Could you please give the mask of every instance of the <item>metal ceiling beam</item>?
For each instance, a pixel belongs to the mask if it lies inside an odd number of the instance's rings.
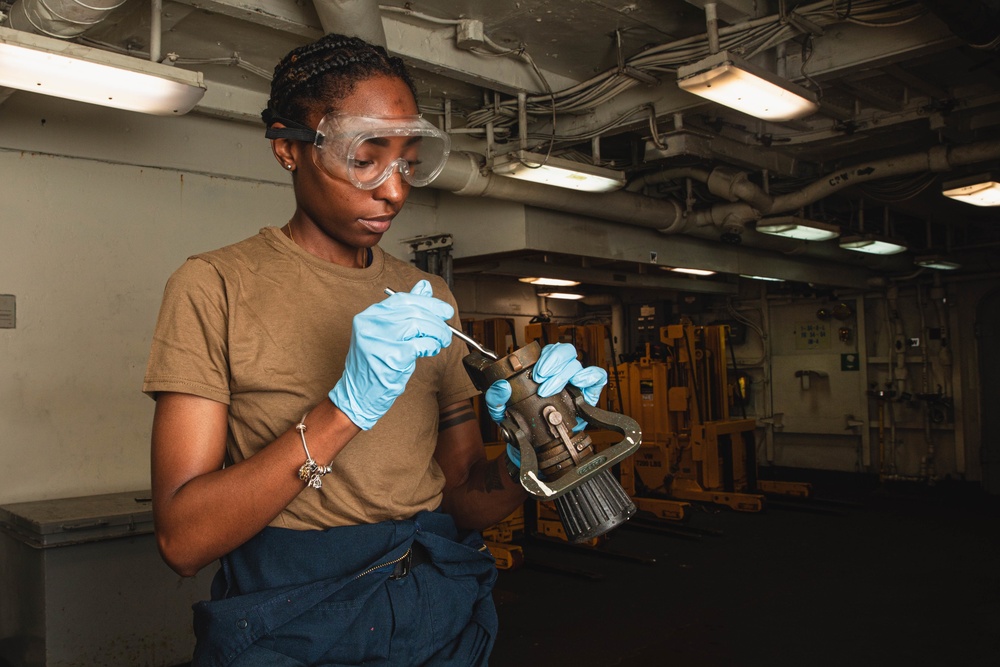
[[[666,289],[690,292],[729,295],[737,295],[738,289],[736,283],[717,280],[700,279],[673,275],[654,266],[662,275],[647,273],[634,273],[631,269],[619,271],[576,267],[532,261],[518,258],[482,259],[478,258],[473,261],[466,260],[456,264],[455,274],[479,273],[517,277],[540,275],[547,277],[578,281],[585,284],[607,286],[619,289]]]
[[[864,288],[879,271],[866,267],[865,262],[876,262],[880,269],[887,268],[899,258],[875,259],[854,252],[843,258],[823,257],[807,250],[819,250],[818,244],[747,233],[747,242],[741,245],[720,244],[716,238],[700,238],[688,235],[663,235],[655,231],[557,211],[539,209],[530,206],[525,208],[526,250],[537,252],[566,253],[568,240],[572,239],[573,254],[581,257],[604,258],[646,266],[651,270],[667,267],[701,268],[731,275],[759,275],[817,284]],[[784,252],[750,246],[752,240],[784,248]],[[701,281],[683,281],[692,292],[690,283]]]
[[[877,68],[945,50],[961,43],[944,24],[931,16],[924,16],[903,26],[877,29],[853,24],[841,24],[829,29],[824,37],[814,38],[812,42],[812,52],[806,66],[806,72],[813,80],[834,77],[856,69]],[[793,73],[798,72],[800,67],[798,56],[789,57],[788,72]]]
[[[324,34],[312,2],[298,2],[294,0],[254,0],[250,1],[232,0],[177,0],[182,4],[187,4],[196,8],[242,20],[258,25],[293,34],[312,40],[319,38]]]
[[[897,112],[903,111],[905,107],[903,99],[894,99],[874,88],[867,87],[861,81],[853,81],[845,78],[836,82],[836,87],[841,88],[857,98],[872,105],[876,108],[888,111]]]
[[[895,64],[890,64],[881,68],[884,73],[896,79],[905,85],[912,89],[923,93],[930,98],[940,100],[946,99],[950,96],[947,91]]]
[[[456,27],[436,25],[430,28],[403,22],[384,15],[382,19],[389,50],[404,59],[410,66],[510,95],[515,95],[521,91],[537,94],[544,92],[544,85],[533,72],[528,62],[512,57],[484,57],[456,47]],[[544,76],[553,89],[557,90],[577,85],[578,81],[547,71],[542,71]]]
[[[211,81],[207,86],[206,94],[194,109],[199,113],[214,117],[244,122],[263,126],[260,112],[267,107],[269,95],[228,84]]]
[[[409,65],[468,83],[510,94],[523,90],[541,92],[544,88],[527,63],[516,58],[486,58],[458,48],[455,43],[456,27],[437,24],[420,25],[399,20],[392,15],[382,15],[381,20],[385,31],[388,50],[406,60]],[[184,4],[313,40],[324,35],[318,16],[311,2],[303,3],[297,0],[178,0]],[[577,81],[543,69],[543,74],[555,90],[575,85]]]
[[[753,169],[768,169],[771,173],[792,177],[802,175],[798,173],[799,159],[778,150],[767,148],[759,143],[749,144],[730,139],[719,135],[712,136],[684,130],[659,135],[664,148],[657,148],[650,141],[645,144],[644,160],[648,162],[682,156],[694,156],[712,160],[719,159],[738,166]]]

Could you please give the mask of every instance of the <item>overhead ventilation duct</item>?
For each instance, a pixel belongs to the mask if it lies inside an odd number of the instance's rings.
[[[19,30],[62,39],[71,39],[77,37],[104,20],[116,9],[124,4],[126,0],[86,0],[86,4],[77,0],[20,0],[11,7],[8,23],[10,27]]]
[[[379,9],[379,3],[372,0],[314,0],[314,5],[324,34],[335,33],[360,38],[370,43],[386,48],[387,43]]]
[[[951,32],[974,48],[989,50],[996,50],[1000,45],[1000,4],[995,0],[991,2],[984,0],[921,0],[923,4],[946,25]]]

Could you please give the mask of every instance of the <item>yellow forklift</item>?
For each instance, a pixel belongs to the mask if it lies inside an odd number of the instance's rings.
[[[664,360],[650,359],[648,345],[646,357],[617,366],[617,380],[622,385],[623,411],[639,423],[643,433],[643,442],[639,450],[622,468],[622,485],[632,496],[638,508],[664,519],[682,519],[687,511],[687,500],[723,505],[739,511],[755,512],[764,509],[765,493],[807,498],[811,485],[803,483],[758,480],[755,441],[755,420],[730,416],[734,386],[729,380],[727,369],[728,325],[696,326],[685,320],[680,323],[660,327],[660,338],[664,352]]]

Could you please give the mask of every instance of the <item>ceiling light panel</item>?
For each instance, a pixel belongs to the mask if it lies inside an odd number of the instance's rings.
[[[727,51],[722,51],[697,62],[677,68],[677,84],[681,89],[763,120],[779,122],[805,117],[817,111],[819,107],[814,93],[749,62]]]
[[[961,268],[961,264],[949,258],[936,255],[931,255],[927,256],[919,256],[914,259],[914,264],[925,268],[929,268],[937,270],[956,270]]]
[[[782,216],[771,218],[763,218],[756,223],[756,231],[760,233],[807,241],[822,241],[837,238],[840,234],[839,226],[806,219],[796,216]]]
[[[994,175],[982,175],[944,183],[942,192],[944,196],[973,205],[987,207],[1000,206],[1000,178]]]
[[[626,181],[624,172],[550,156],[541,155],[525,151],[516,151],[494,158],[492,169],[494,174],[554,186],[590,192],[609,192],[622,188]]]
[[[900,253],[905,251],[907,247],[903,242],[876,236],[877,235],[862,235],[858,236],[843,237],[840,241],[840,247],[844,249],[863,253],[881,255],[891,255]]]
[[[681,267],[663,267],[667,270],[675,272],[699,276],[708,276],[715,275],[716,271]]]
[[[538,296],[549,298],[564,300],[578,300],[583,299],[585,295],[577,293],[561,292],[556,292],[542,292],[538,293]]]
[[[0,27],[0,86],[110,107],[158,115],[179,115],[189,112],[206,92],[201,73],[164,65],[46,37]]]
[[[518,280],[522,282],[541,286],[558,287],[570,287],[581,284],[577,281],[564,279],[541,277],[523,277]]]

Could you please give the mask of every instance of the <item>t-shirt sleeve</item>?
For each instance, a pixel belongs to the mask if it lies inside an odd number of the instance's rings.
[[[143,391],[154,398],[158,392],[177,392],[195,395],[228,404],[230,400],[230,375],[228,359],[228,308],[226,284],[219,272],[213,265],[203,259],[191,258],[174,273],[167,283],[152,340],[151,350],[143,385]]]

